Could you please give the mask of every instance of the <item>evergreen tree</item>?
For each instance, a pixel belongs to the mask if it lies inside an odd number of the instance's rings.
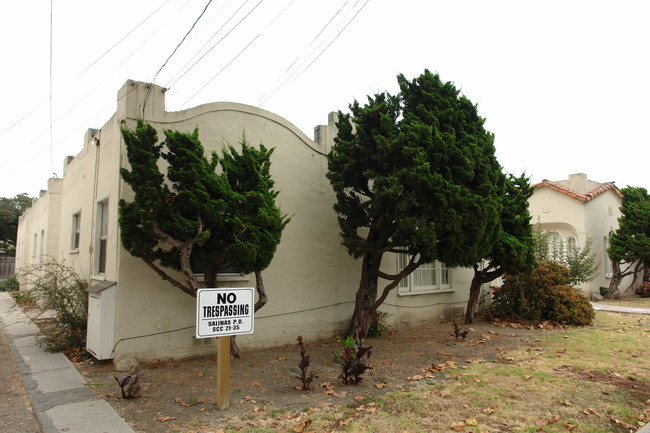
[[[240,154],[231,146],[224,150],[221,158],[214,151],[208,161],[196,130],[191,134],[166,130],[164,143],[158,144],[157,134],[152,126],[139,121],[135,130],[122,129],[131,170],[121,169],[122,177],[134,192],[133,202],[120,201],[120,222],[122,244],[131,254],[140,258],[163,278],[186,293],[195,296],[199,285],[196,274],[199,269],[204,272],[206,283],[209,287],[217,287],[217,270],[227,263],[236,272],[255,273],[259,298],[256,310],[263,306],[267,299],[260,272],[269,265],[288,219],[275,205],[276,192],[270,174],[270,157],[273,152],[262,145],[257,150],[242,140]],[[167,161],[167,182],[157,166],[161,157]],[[166,267],[182,271],[184,281],[179,281],[167,272]]]
[[[342,242],[351,256],[362,259],[360,281],[355,300],[355,308],[349,332],[358,327],[364,314],[374,315],[377,309],[399,282],[422,264],[438,259],[450,266],[471,266],[490,253],[499,235],[500,196],[503,186],[501,170],[494,154],[493,135],[483,128],[484,120],[478,114],[475,106],[450,83],[443,83],[437,75],[427,71],[411,82],[402,75],[397,76],[401,91],[399,95],[379,94],[368,98],[368,103],[362,106],[356,101],[350,106],[351,116],[339,112],[338,133],[330,155],[328,177],[338,198],[335,206],[341,230]],[[380,270],[384,254],[409,254],[410,259],[404,269],[395,274],[388,274]],[[378,283],[379,277],[389,282],[380,290]]]
[[[501,221],[499,236],[488,256],[484,257],[488,264],[482,267],[477,264],[473,266],[474,274],[470,287],[470,294],[465,317],[465,324],[473,323],[475,307],[479,297],[481,285],[492,281],[502,276],[506,273],[530,273],[533,269],[535,262],[535,245],[528,207],[528,200],[532,193],[528,178],[523,175],[517,177],[510,175],[505,179],[505,192],[501,197],[502,202]]]
[[[608,254],[613,264],[613,274],[606,296],[611,298],[620,296],[619,287],[620,283],[625,276],[636,274],[643,269],[647,271],[650,266],[650,198],[645,188],[637,187],[628,187],[621,190],[623,195],[621,209],[622,215],[619,219],[619,227],[610,238],[610,246]],[[621,271],[621,263],[627,263],[627,267]]]
[[[15,256],[15,251],[17,231],[18,221],[21,214],[32,205],[32,199],[26,193],[22,193],[10,198],[0,197],[0,250],[4,251],[9,256]]]

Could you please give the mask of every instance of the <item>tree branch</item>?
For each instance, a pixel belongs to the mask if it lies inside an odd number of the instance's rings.
[[[174,278],[170,276],[159,267],[151,260],[144,257],[140,258],[152,269],[164,280],[170,282],[174,286],[178,288],[184,292],[196,298],[196,291],[193,291],[191,288],[184,285]]]

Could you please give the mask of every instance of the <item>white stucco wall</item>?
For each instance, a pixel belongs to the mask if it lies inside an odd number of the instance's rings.
[[[533,225],[539,224],[538,228],[542,230],[557,230],[566,243],[567,236],[575,236],[579,247],[584,247],[589,237],[592,242],[591,252],[595,255],[598,271],[596,278],[591,282],[580,286],[586,294],[599,293],[599,288],[609,286],[611,275],[606,274],[604,238],[609,236],[610,231],[615,231],[618,227],[618,219],[620,215],[621,198],[616,190],[610,189],[598,194],[588,200],[582,200],[544,186],[538,186],[529,200],[529,208],[532,218]],[[554,182],[555,184],[568,189],[578,195],[584,195],[593,191],[603,184],[588,179],[585,174],[573,174],[567,180]],[[625,278],[619,289],[625,290],[633,280],[629,278]]]

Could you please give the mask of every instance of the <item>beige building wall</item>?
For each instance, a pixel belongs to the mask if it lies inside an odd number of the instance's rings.
[[[569,237],[575,237],[578,247],[584,247],[589,237],[592,241],[591,251],[595,256],[598,267],[598,274],[594,281],[580,286],[586,294],[599,293],[600,287],[608,287],[611,277],[611,268],[606,252],[608,235],[618,228],[618,220],[620,216],[621,196],[619,190],[610,183],[602,183],[590,180],[585,173],[571,174],[567,180],[550,182],[545,181],[537,185],[533,195],[528,201],[533,224],[543,231],[551,230],[559,233],[565,243]],[[627,277],[619,287],[624,291],[633,281]]]
[[[39,263],[44,256],[58,257],[58,246],[60,226],[60,215],[62,191],[62,179],[52,178],[48,180],[48,189],[41,191],[39,198],[33,201],[32,206],[25,211],[19,218],[19,224],[17,233],[16,270]]]
[[[272,159],[272,175],[279,193],[277,201],[282,211],[293,218],[284,232],[273,262],[263,275],[270,301],[255,317],[255,333],[238,337],[238,344],[244,349],[295,343],[298,333],[308,341],[337,335],[345,329],[354,307],[354,296],[358,285],[360,262],[351,259],[340,244],[338,223],[333,208],[335,196],[325,175],[327,168],[326,155],[336,134],[333,114],[328,124],[317,128],[319,141],[311,140],[285,119],[262,109],[235,103],[212,103],[177,112],[165,112],[164,107],[164,88],[128,80],[119,91],[117,112],[100,130],[88,130],[82,151],[75,157],[66,159],[61,201],[58,257],[70,262],[93,285],[102,282],[116,282],[114,320],[107,319],[103,326],[114,327],[111,356],[119,366],[127,366],[134,359],[142,360],[172,358],[214,353],[213,339],[195,340],[196,300],[164,281],[139,259],[133,257],[120,246],[117,203],[121,199],[132,200],[132,191],[120,178],[119,167],[129,167],[125,148],[119,129],[122,124],[132,129],[141,116],[159,131],[159,139],[164,139],[163,128],[189,132],[198,127],[200,140],[208,153],[229,144],[238,147],[244,133],[248,142],[275,148]],[[387,299],[382,309],[388,313],[389,325],[401,327],[451,319],[452,312],[461,313],[466,305],[471,274],[469,270],[455,269],[450,271],[450,284],[442,289],[427,293],[412,294],[395,290]],[[98,202],[108,204],[107,260],[105,272],[97,272],[98,230]],[[230,277],[220,280],[221,286],[254,287],[254,276]],[[72,248],[74,214],[81,214],[80,248]],[[389,258],[382,266],[389,272],[395,270],[397,261]]]

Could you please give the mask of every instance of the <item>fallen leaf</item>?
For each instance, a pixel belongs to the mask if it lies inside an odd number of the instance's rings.
[[[424,376],[420,375],[416,375],[408,377],[407,376],[407,380],[412,381],[419,381],[424,379]]]
[[[176,419],[176,417],[164,416],[160,417],[158,417],[157,420],[162,423],[165,422]]]
[[[202,372],[198,372],[200,373],[197,373],[198,378],[199,377],[203,377],[205,374]]]
[[[204,407],[202,408],[197,409],[198,412],[203,412],[207,409]]]
[[[487,408],[482,410],[482,412],[489,415],[490,414],[494,413],[495,411],[496,410],[490,407]]]
[[[288,359],[284,356],[281,356],[276,359],[279,361],[285,361]]]
[[[578,427],[579,426],[568,423],[566,423],[564,424],[566,428],[570,431],[572,431]]]
[[[466,425],[465,422],[455,422],[450,425],[451,429],[455,431],[462,431]]]
[[[480,383],[481,381],[481,379],[476,378],[472,378],[473,381],[477,383]]]
[[[582,412],[587,415],[596,414],[595,410],[591,408],[588,408],[582,411]]]
[[[572,404],[569,400],[565,399],[561,404],[567,406],[572,406]]]
[[[530,375],[524,375],[524,379],[527,380],[529,380],[533,377]]]
[[[559,354],[566,353],[567,349],[565,348],[566,349],[561,349],[556,351],[556,353],[561,353]]]
[[[465,421],[465,424],[469,426],[478,426],[478,422],[477,422],[476,418],[470,418]]]
[[[379,384],[374,384],[373,386],[378,389],[381,389],[387,386],[385,383],[377,383]]]
[[[613,422],[619,427],[623,429],[636,429],[636,427],[632,425],[625,422],[619,420],[613,417],[610,417],[611,421]]]

